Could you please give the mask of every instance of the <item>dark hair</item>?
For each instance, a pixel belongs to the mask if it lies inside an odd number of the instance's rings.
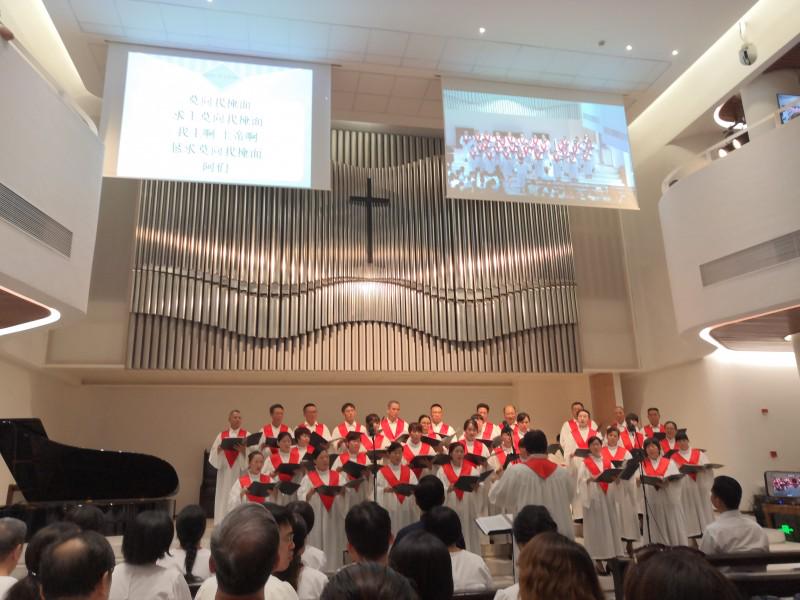
[[[37,580],[40,569],[40,563],[43,552],[48,546],[66,539],[70,536],[80,532],[78,526],[71,522],[59,521],[44,527],[35,533],[30,539],[25,552],[25,563],[28,574],[10,588],[6,596],[6,600],[41,600],[41,594]]]
[[[429,474],[420,478],[417,486],[414,491],[414,495],[416,503],[421,512],[425,513],[437,506],[444,504],[445,498],[445,490],[442,481],[435,475]]]
[[[66,597],[87,596],[94,590],[105,574],[112,570],[115,564],[114,552],[105,537],[96,531],[84,531],[74,534],[65,540],[47,546],[42,556],[40,580],[44,597],[50,600]]]
[[[267,509],[257,503],[249,503],[235,507],[214,530],[211,539],[211,552],[216,568],[216,573],[219,589],[223,592],[234,596],[252,594],[263,588],[276,562],[279,545],[279,531],[275,520]]]
[[[624,596],[626,600],[643,600],[652,598],[655,590],[660,600],[739,600],[741,596],[734,586],[717,568],[713,566],[697,551],[689,548],[673,547],[652,553],[648,558],[644,558],[630,565],[627,570],[624,581]]]
[[[483,402],[476,404],[476,413],[479,409],[484,408],[487,410],[488,413],[490,410],[490,408],[488,404]]]
[[[188,505],[181,510],[177,516],[175,525],[176,535],[180,545],[185,551],[185,572],[187,577],[191,577],[198,550],[200,547],[200,542],[206,530],[206,514],[202,507],[198,505]]]
[[[516,423],[520,423],[526,419],[526,418],[530,420],[530,416],[527,412],[521,412],[517,414],[516,419]]]
[[[269,411],[270,415],[272,415],[274,411],[274,410],[279,408],[283,410],[285,410],[283,405],[279,403],[275,403],[277,404],[274,404],[269,407]]]
[[[474,418],[468,418],[464,423],[463,428],[465,432],[467,428],[469,425],[473,426],[477,431],[478,427],[477,422]]]
[[[311,433],[311,431],[307,428],[303,426],[299,426],[301,427],[296,428],[294,432],[295,441],[299,442],[299,437],[302,435],[307,435],[310,439]]]
[[[686,440],[684,441],[689,441],[689,437],[685,431],[680,431],[676,434],[675,439],[677,441],[681,441]]]
[[[286,507],[292,512],[300,515],[303,519],[306,525],[307,530],[307,534],[310,534],[314,527],[315,523],[315,517],[313,508],[309,502],[297,500],[289,503]]]
[[[520,577],[520,600],[546,600],[552,598],[567,598],[571,600],[603,600],[604,596],[599,583],[594,564],[584,547],[556,532],[545,532],[534,537],[522,549],[518,560]]]
[[[388,551],[392,536],[390,515],[387,510],[376,503],[371,501],[364,501],[350,508],[345,518],[345,531],[348,542],[359,555],[367,560],[380,560]]]
[[[351,402],[347,402],[342,405],[341,410],[340,412],[344,413],[347,408],[351,408],[355,409],[355,405]]]
[[[287,437],[292,438],[292,435],[287,431],[283,431],[277,434],[276,441],[279,442],[284,438]]]
[[[617,426],[613,425],[606,428],[606,436],[613,432],[617,433],[619,436],[619,430]]]
[[[414,422],[410,424],[409,423],[408,429],[409,433],[414,432],[418,432],[422,433],[423,429],[419,422]]]
[[[584,408],[582,408],[578,411],[577,415],[579,415],[583,412],[585,412],[589,418],[591,418],[591,414],[590,411]]]
[[[296,591],[298,587],[300,572],[303,568],[302,559],[302,551],[305,545],[308,532],[306,524],[302,516],[298,513],[289,511],[292,526],[294,550],[292,559],[287,569],[281,572],[272,573],[275,577],[290,584]]]
[[[578,401],[575,401],[571,403],[571,408],[572,408],[577,405],[581,406],[583,409],[584,405],[582,402]]]
[[[381,419],[381,417],[375,413],[370,413],[366,415],[365,419],[365,423],[368,425],[371,423],[376,424],[380,423]]]
[[[260,451],[256,450],[255,451],[251,451],[248,455],[247,459],[248,465],[256,456],[260,456],[264,459],[264,456]]]
[[[402,445],[398,442],[394,441],[388,445],[386,449],[386,453],[388,454],[399,449],[402,449]]]
[[[513,524],[513,535],[515,540],[519,546],[523,546],[534,537],[540,533],[557,531],[557,526],[546,507],[539,505],[525,505],[518,513],[514,519]]]
[[[308,407],[316,407],[316,406],[313,402],[309,402],[304,405],[302,409],[302,411],[304,414]]]
[[[393,546],[389,556],[389,565],[412,582],[421,600],[451,600],[454,590],[454,585],[452,573],[452,563],[447,546],[439,539],[431,533],[422,530],[410,533],[399,542]]]
[[[649,446],[656,446],[658,449],[660,454],[661,452],[661,447],[659,442],[653,438],[648,438],[646,439],[645,439],[643,444],[643,448],[646,452]]]
[[[345,438],[347,442],[356,441],[361,441],[361,433],[356,431],[349,431]]]
[[[626,418],[626,423],[629,422],[634,421],[639,422],[639,415],[635,413],[631,412],[626,415],[625,420]]]
[[[742,495],[742,488],[738,481],[731,477],[722,475],[714,478],[713,484],[710,492],[717,497],[725,506],[728,510],[735,510],[739,508]]]
[[[292,512],[287,507],[271,502],[264,502],[263,505],[270,513],[275,520],[279,527],[285,525],[292,525]]]
[[[660,412],[658,408],[654,407],[651,407],[647,409],[647,412],[648,414],[652,411],[658,412],[660,415]]]
[[[331,578],[320,596],[320,600],[419,600],[409,580],[392,569],[376,563],[367,562],[349,566],[340,570]]]
[[[91,505],[82,505],[76,507],[67,513],[65,520],[75,523],[82,531],[94,531],[103,534],[105,527],[105,515],[97,506]]]
[[[521,444],[529,454],[543,454],[547,452],[547,448],[548,446],[546,434],[541,430],[537,429],[526,432],[521,441]]]
[[[174,529],[172,520],[168,512],[151,510],[139,513],[128,525],[123,536],[122,547],[122,552],[126,562],[133,565],[143,565],[155,563],[159,559],[168,551],[174,536]]]
[[[418,423],[421,423],[423,419],[426,419],[431,420],[431,419],[430,415],[427,414],[423,414],[419,416],[417,420]]]
[[[27,533],[27,526],[22,520],[11,517],[0,518],[0,558],[5,558],[12,552],[23,544],[24,544]]]
[[[433,403],[430,407],[429,411],[436,407],[443,409],[442,405],[438,403]]]
[[[448,447],[448,455],[452,455],[453,451],[460,447],[461,448],[466,452],[466,450],[465,445],[460,442],[452,442]]]
[[[664,424],[665,429],[666,427],[666,426],[671,424],[672,425],[674,426],[677,431],[678,428],[677,423],[673,421],[669,420],[671,421],[666,421]]]
[[[422,516],[422,523],[425,530],[439,538],[448,547],[455,545],[458,541],[462,539],[462,527],[460,519],[457,513],[451,508],[444,506],[438,506],[433,508]]]
[[[601,438],[595,435],[594,436],[590,436],[588,440],[587,441],[587,447],[591,445],[595,441],[602,444],[602,442]]]

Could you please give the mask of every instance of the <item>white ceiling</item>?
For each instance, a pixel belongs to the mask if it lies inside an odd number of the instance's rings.
[[[751,6],[756,0],[590,0],[502,0],[493,4],[472,0],[193,0],[43,0],[89,91],[102,96],[107,40],[329,63],[333,63],[333,118],[427,127],[441,127],[441,104],[439,80],[441,74],[624,94],[630,118],[635,117]],[[487,28],[484,36],[477,33],[480,26]],[[671,50],[681,50],[674,58]]]

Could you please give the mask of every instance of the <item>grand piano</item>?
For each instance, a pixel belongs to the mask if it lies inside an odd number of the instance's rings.
[[[32,419],[0,419],[0,452],[26,501],[0,507],[0,516],[13,516],[26,521],[30,535],[45,525],[61,519],[72,508],[85,504],[94,504],[106,514],[106,535],[118,535],[124,533],[125,526],[139,512],[146,510],[164,510],[174,514],[175,504],[174,495],[178,492],[179,482],[176,471],[168,462],[150,455],[119,451],[87,449],[62,444],[49,439],[41,421]]]

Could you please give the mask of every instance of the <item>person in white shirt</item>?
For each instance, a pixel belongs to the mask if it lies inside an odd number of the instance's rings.
[[[430,408],[431,424],[432,431],[441,437],[450,437],[455,436],[456,432],[455,429],[443,421],[443,409],[441,405],[437,403],[433,403]]]
[[[454,593],[485,591],[491,589],[492,583],[491,575],[486,564],[481,556],[475,553],[459,548],[456,543],[462,538],[462,523],[457,513],[451,508],[444,506],[434,508],[425,514],[422,521],[425,530],[439,538],[447,547],[450,554],[452,569]]]
[[[423,529],[419,529],[410,533],[401,539],[396,539],[389,555],[389,566],[393,569],[413,582],[420,600],[439,600],[452,598],[454,587],[450,554],[447,547],[439,538]]]
[[[394,540],[390,515],[384,508],[372,501],[364,501],[350,508],[345,519],[344,526],[347,542],[347,549],[350,559],[355,563],[369,562],[387,565],[389,549]]]
[[[760,551],[769,552],[769,543],[767,535],[755,521],[742,515],[739,511],[742,494],[741,485],[733,478],[726,476],[717,476],[714,480],[711,490],[711,503],[719,514],[717,520],[707,526],[698,549],[707,554],[716,554]]]
[[[315,525],[315,516],[313,508],[308,502],[299,500],[286,505],[288,509],[302,517],[307,528],[304,548],[301,559],[304,566],[311,567],[322,572],[326,572],[326,558],[324,552],[320,549],[310,544],[308,537],[312,531]]]
[[[293,473],[282,473],[277,470],[284,464],[300,465],[302,459],[305,454],[305,450],[301,451],[298,447],[292,447],[293,437],[287,432],[280,432],[277,437],[278,446],[275,452],[269,454],[266,459],[262,471],[270,476],[273,481],[299,483],[304,467],[300,467]],[[273,501],[284,506],[296,500],[296,491],[288,494],[278,489]],[[305,439],[309,439],[306,434]]]
[[[175,528],[180,547],[169,551],[168,555],[157,561],[159,566],[176,568],[185,576],[192,578],[197,581],[203,581],[211,576],[209,563],[210,551],[201,547],[201,541],[206,529],[206,513],[200,505],[188,505],[181,510],[176,519]]]
[[[168,551],[174,535],[173,523],[169,513],[162,511],[145,511],[138,514],[128,526],[123,537],[122,550],[124,561],[114,569],[109,596],[109,600],[137,600],[146,598],[164,600],[190,600],[191,596],[186,580],[180,570],[160,566],[156,564]]]
[[[387,403],[387,412],[385,417],[381,420],[380,425],[381,431],[390,443],[395,441],[401,436],[408,433],[408,425],[404,420],[399,417],[400,410],[400,406],[399,402],[392,400]]]
[[[369,463],[367,452],[361,451],[362,445],[361,433],[356,431],[351,431],[346,434],[345,445],[341,454],[335,459],[331,468],[337,472],[349,482],[358,479],[365,479],[354,488],[348,488],[347,495],[348,506],[351,506],[367,499],[368,495],[372,497],[372,492],[373,488],[371,480],[371,475],[368,470],[364,470],[360,476],[356,477],[344,471],[345,465],[351,462],[366,467]]]
[[[10,575],[16,567],[22,553],[27,531],[27,525],[22,521],[16,518],[7,517],[0,519],[0,599],[4,598],[7,592],[18,580]]]
[[[338,438],[337,449],[341,449],[346,443],[347,434],[351,432],[357,432],[366,437],[366,430],[356,419],[356,406],[352,403],[347,401],[341,408],[341,412],[345,420],[335,427],[332,432],[333,438]]]
[[[327,426],[317,421],[318,409],[314,403],[306,403],[303,408],[304,422],[297,427],[305,427],[310,433],[315,433],[327,441],[331,441],[331,434]]]
[[[578,450],[588,450],[588,440],[595,436],[602,438],[602,436],[593,424],[590,413],[585,408],[578,409],[576,425],[570,427],[566,437],[560,439],[565,459],[570,475],[577,481],[579,468],[583,462],[583,457],[575,456]],[[579,521],[582,517],[583,504],[576,496],[572,502],[572,514],[574,520]]]
[[[208,462],[217,470],[216,483],[214,517],[215,524],[219,523],[227,513],[227,503],[230,490],[247,466],[246,451],[244,440],[248,435],[247,431],[241,428],[242,416],[239,410],[234,409],[228,414],[229,428],[217,435],[210,450]],[[222,441],[230,438],[242,438],[242,443],[236,445],[234,449],[225,449],[221,447]]]
[[[51,599],[90,600],[107,600],[109,593],[115,562],[114,552],[105,537],[95,531],[74,532],[64,540],[53,543],[45,548],[42,555],[37,579],[41,587],[41,597]],[[11,594],[18,598],[16,591]]]
[[[302,557],[305,553],[305,547],[308,531],[304,517],[298,512],[291,512],[291,517],[294,552],[288,568],[283,571],[274,573],[276,577],[288,583],[294,588],[300,600],[315,600],[319,598],[328,580],[327,576],[317,569],[304,565]]]
[[[279,433],[286,432],[292,435],[292,429],[283,422],[285,409],[282,404],[272,404],[269,409],[271,421],[262,428],[262,434],[260,439],[259,450],[265,451],[269,447],[271,452],[276,452],[275,446],[271,444],[267,445],[267,440],[275,440]]]

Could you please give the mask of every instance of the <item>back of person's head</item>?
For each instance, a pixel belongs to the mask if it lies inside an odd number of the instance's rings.
[[[82,531],[94,531],[103,534],[104,532],[106,519],[104,514],[97,506],[91,505],[83,505],[75,508],[67,513],[65,520],[75,523]]]
[[[735,510],[739,508],[742,495],[742,489],[740,484],[732,477],[722,475],[715,477],[711,490],[712,494],[729,510]]]
[[[264,587],[278,556],[279,544],[279,532],[277,523],[268,510],[260,504],[248,503],[234,508],[214,530],[211,539],[211,553],[220,592],[235,596],[244,596],[256,593]]]
[[[114,552],[104,536],[94,531],[81,531],[64,540],[50,545],[44,551],[41,561],[41,573],[39,578],[45,600],[88,598],[99,586],[103,586],[99,597],[106,597],[111,584],[111,573],[115,564]]]
[[[286,525],[292,525],[292,512],[288,507],[279,505],[279,504],[271,502],[265,502],[264,507],[268,510],[279,526]]]
[[[392,569],[376,563],[366,562],[348,566],[340,570],[331,578],[320,596],[320,600],[420,600],[409,580]]]
[[[345,519],[345,531],[349,547],[363,560],[372,561],[380,560],[385,557],[392,541],[391,522],[390,516],[387,510],[376,503],[371,501],[364,501],[350,508]]]
[[[16,583],[8,590],[5,600],[42,600],[38,580],[41,557],[45,549],[50,545],[65,539],[81,530],[73,523],[61,521],[44,527],[35,533],[31,538],[25,551],[25,564],[28,572],[27,576]]]
[[[529,454],[546,454],[548,445],[546,434],[541,430],[531,430],[525,433],[521,442],[522,445]]]
[[[158,559],[162,558],[169,549],[174,536],[174,526],[169,514],[165,511],[145,511],[140,513],[129,523],[123,536],[122,551],[125,561],[130,564],[137,565],[143,565],[155,563]]]
[[[181,510],[177,516],[175,525],[176,535],[180,545],[185,551],[185,571],[188,576],[192,575],[195,562],[200,545],[201,540],[205,532],[206,526],[206,515],[204,509],[198,505],[188,505]]]
[[[650,600],[656,591],[659,600],[739,600],[740,596],[733,584],[715,567],[710,564],[699,551],[686,547],[660,548],[630,565],[626,571],[624,583],[624,596],[626,600]]]
[[[286,507],[292,512],[299,514],[304,519],[307,529],[309,535],[313,529],[315,522],[315,517],[313,508],[309,502],[299,500],[290,502]]]
[[[518,561],[520,577],[520,600],[548,600],[552,598],[560,598],[574,600],[603,600],[603,595],[595,569],[595,565],[584,547],[556,532],[546,532],[536,536],[527,543],[522,550]],[[659,588],[652,588],[650,594]]]
[[[291,520],[292,530],[292,539],[294,547],[293,555],[290,563],[287,569],[283,571],[273,573],[274,576],[281,580],[289,582],[296,591],[298,587],[300,571],[303,567],[302,562],[302,554],[306,541],[308,532],[305,521],[299,513],[288,511]]]
[[[445,492],[444,485],[438,477],[431,474],[421,477],[414,491],[414,495],[416,503],[421,512],[424,513],[437,506],[444,504],[445,498]]]
[[[426,531],[414,531],[406,536],[399,542],[393,546],[389,556],[389,563],[391,567],[414,583],[415,588],[421,600],[448,600],[452,597],[454,590],[451,559],[447,546],[437,537]]]
[[[17,550],[17,554],[14,560],[18,559],[20,555],[22,544],[24,544],[27,533],[27,527],[25,523],[18,519],[10,517],[0,518],[0,562],[10,557]]]
[[[458,541],[462,539],[462,526],[458,514],[451,508],[444,506],[439,506],[432,509],[422,517],[422,521],[424,529],[438,538],[448,547],[456,545]]]
[[[527,505],[518,512],[513,522],[513,535],[516,542],[521,547],[528,543],[534,536],[547,532],[553,532],[557,531],[557,526],[546,507],[539,505]]]

